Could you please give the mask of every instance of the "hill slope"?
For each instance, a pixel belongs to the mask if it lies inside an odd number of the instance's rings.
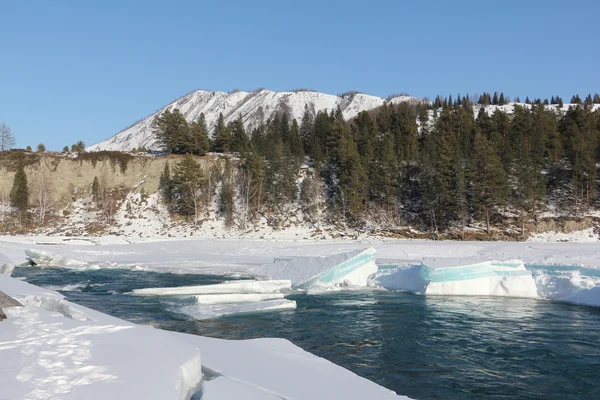
[[[221,112],[228,123],[241,116],[247,130],[250,130],[273,116],[276,112],[287,112],[291,120],[296,119],[300,122],[306,107],[315,115],[318,111],[329,110],[335,110],[339,104],[345,118],[349,119],[357,115],[360,111],[373,109],[382,105],[387,102],[395,103],[420,100],[409,96],[398,96],[388,100],[379,97],[358,93],[339,96],[310,91],[278,92],[263,90],[252,92],[239,91],[230,93],[215,91],[198,90],[182,97],[139,122],[108,139],[89,147],[89,151],[111,150],[128,151],[141,146],[151,149],[159,149],[152,127],[154,118],[167,110],[179,109],[189,123],[204,113],[210,130]]]

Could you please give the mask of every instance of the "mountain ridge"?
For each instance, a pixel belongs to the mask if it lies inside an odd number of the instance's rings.
[[[320,111],[330,111],[340,107],[345,118],[350,119],[362,111],[367,111],[381,106],[385,104],[396,104],[402,102],[421,102],[417,98],[406,95],[398,95],[387,99],[358,92],[350,92],[340,95],[334,95],[308,90],[298,90],[286,92],[278,92],[262,89],[250,92],[240,91],[224,92],[199,89],[182,96],[113,136],[105,140],[88,147],[88,151],[114,150],[119,151],[129,151],[135,148],[143,147],[149,149],[159,150],[160,146],[153,132],[153,122],[156,116],[167,110],[172,111],[177,108],[184,116],[188,122],[195,120],[204,112],[210,132],[220,113],[222,113],[227,123],[241,116],[245,127],[249,131],[267,120],[277,113],[288,112],[291,121],[296,118],[299,122],[306,108],[314,115]]]

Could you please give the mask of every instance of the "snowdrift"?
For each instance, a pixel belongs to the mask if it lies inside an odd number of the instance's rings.
[[[254,269],[254,274],[260,276],[267,276],[273,279],[290,279],[293,289],[301,289],[310,292],[329,290],[344,287],[368,287],[370,276],[376,273],[378,268],[375,262],[375,248],[368,248],[331,256],[311,257],[300,257],[285,259],[275,259],[273,263],[263,265]]]

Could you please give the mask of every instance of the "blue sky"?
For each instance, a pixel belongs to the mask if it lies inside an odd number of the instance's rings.
[[[549,97],[558,93],[567,101],[573,95],[600,92],[600,46],[597,20],[600,15],[600,2],[596,1],[412,1],[280,1],[103,1],[30,0],[0,2],[0,50],[0,119],[12,128],[19,148],[43,142],[53,151],[82,139],[89,145],[105,139],[171,101],[195,89],[221,90],[266,88],[280,91],[303,87],[337,95],[350,89],[384,97],[392,93],[407,92],[417,97],[502,91],[509,96]]]

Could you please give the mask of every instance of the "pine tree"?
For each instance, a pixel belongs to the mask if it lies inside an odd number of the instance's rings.
[[[37,146],[36,151],[40,153],[42,153],[46,151],[46,147],[43,143],[39,143]]]
[[[505,103],[504,93],[502,92],[501,91],[500,96],[498,100],[498,104],[500,105],[504,105]]]
[[[180,113],[179,109],[175,109],[171,113],[168,109],[154,120],[154,130],[158,143],[168,152],[175,154],[182,154],[191,153],[190,144],[190,131],[189,126],[184,116]]]
[[[17,170],[14,177],[12,188],[10,194],[10,200],[11,206],[17,209],[19,213],[20,218],[25,217],[29,206],[29,198],[28,183],[26,174],[24,170],[23,162],[19,162]]]
[[[85,144],[84,142],[80,140],[71,146],[71,152],[74,152],[81,153],[85,152]]]
[[[600,104],[600,95],[597,93],[596,92],[593,98],[593,103],[596,104]]]
[[[175,212],[183,216],[192,217],[195,224],[200,216],[202,208],[202,199],[203,197],[201,192],[205,185],[205,181],[203,171],[197,161],[189,154],[188,154],[176,165],[172,179],[173,191],[173,208]]]

